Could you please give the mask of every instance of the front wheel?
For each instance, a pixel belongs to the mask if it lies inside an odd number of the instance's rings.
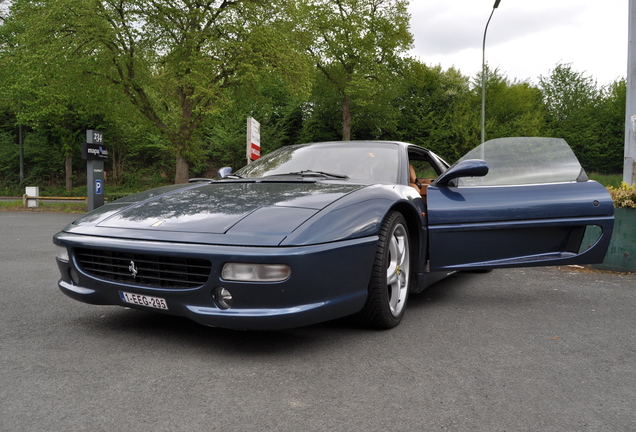
[[[387,216],[382,225],[380,232],[377,249],[368,290],[368,297],[360,315],[365,324],[378,329],[386,329],[395,327],[399,324],[403,316],[408,295],[410,275],[410,248],[408,228],[404,217],[398,212],[392,212]]]

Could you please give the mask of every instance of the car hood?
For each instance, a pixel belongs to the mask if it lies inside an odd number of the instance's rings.
[[[279,244],[285,237],[318,212],[342,197],[365,186],[357,184],[330,182],[238,182],[215,182],[186,187],[155,196],[145,194],[143,200],[135,203],[117,201],[102,207],[69,225],[64,231],[76,233],[153,240],[234,244],[259,244],[270,245]]]

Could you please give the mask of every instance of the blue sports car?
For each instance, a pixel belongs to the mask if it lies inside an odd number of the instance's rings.
[[[183,316],[205,325],[239,329],[276,329],[297,327],[351,315],[374,328],[392,328],[401,322],[409,294],[419,293],[434,282],[457,271],[515,267],[595,263],[603,261],[613,229],[613,204],[605,187],[589,179],[565,140],[550,138],[504,138],[485,142],[451,166],[427,149],[403,142],[367,141],[314,143],[283,147],[233,173],[228,167],[219,171],[220,180],[203,179],[146,191],[109,203],[77,219],[54,236],[60,273],[59,288],[71,298],[91,304],[116,305]]]

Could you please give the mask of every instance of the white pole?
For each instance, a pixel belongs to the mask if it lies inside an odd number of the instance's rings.
[[[636,183],[636,47],[635,43],[636,35],[636,0],[629,0],[628,50],[627,85],[625,133],[624,168],[623,173],[623,181],[629,185]]]

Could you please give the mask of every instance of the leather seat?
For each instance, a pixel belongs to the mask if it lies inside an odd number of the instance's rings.
[[[421,188],[418,181],[415,170],[411,164],[409,164],[409,168],[410,174],[409,182],[410,186],[414,188],[418,193],[419,194],[421,194]]]

